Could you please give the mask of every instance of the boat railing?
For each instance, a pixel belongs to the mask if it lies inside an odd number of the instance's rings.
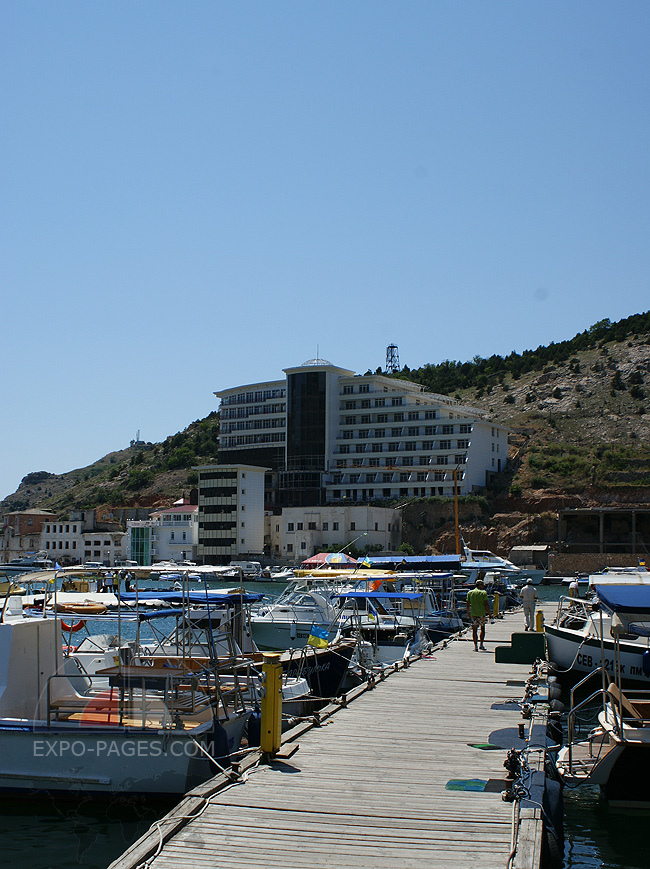
[[[602,680],[603,668],[599,667],[589,673],[577,683],[573,687],[570,693],[570,707],[567,716],[568,769],[570,774],[572,772],[573,762],[573,747],[576,741],[576,722],[578,712],[590,705],[597,698],[600,696],[603,710],[605,708],[606,698],[606,689],[602,686],[577,703],[575,701],[576,691],[583,686],[600,672]]]
[[[152,726],[163,730],[181,727],[183,719],[193,717],[220,707],[226,718],[244,709],[242,682],[246,681],[246,673],[235,670],[234,683],[222,682],[217,668],[211,665],[189,668],[152,661],[151,665],[133,664],[110,667],[91,675],[80,670],[78,676],[67,673],[52,674],[46,682],[47,725],[51,726],[52,721],[69,720],[82,726],[111,725],[144,728]],[[86,689],[83,693],[76,689],[76,682],[83,678]],[[65,680],[64,688],[56,685],[57,680]],[[73,690],[65,694],[66,686]]]

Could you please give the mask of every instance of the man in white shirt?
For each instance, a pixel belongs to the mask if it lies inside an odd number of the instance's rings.
[[[525,628],[526,631],[535,631],[535,609],[538,596],[536,591],[532,583],[532,579],[529,578],[520,593],[523,606],[526,623]]]

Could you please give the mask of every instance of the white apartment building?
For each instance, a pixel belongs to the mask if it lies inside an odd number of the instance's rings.
[[[355,375],[351,370],[339,368],[320,358],[284,370],[286,379],[225,389],[214,394],[221,399],[219,461],[267,465],[272,471],[267,477],[267,502],[287,506],[311,506],[324,503],[360,502],[433,496],[452,497],[457,484],[459,496],[482,490],[493,475],[504,471],[508,456],[508,430],[490,419],[486,413],[447,396],[432,393],[419,384],[378,374]]]
[[[359,550],[369,545],[381,547],[382,551],[390,552],[398,549],[402,541],[401,509],[349,504],[344,506],[328,506],[308,508],[283,508],[281,515],[266,515],[266,540],[270,557],[292,560],[299,562],[324,549],[335,546],[348,552],[354,542]]]
[[[198,466],[194,469],[198,471],[198,560],[204,564],[225,564],[241,556],[261,556],[264,546],[264,477],[268,468],[242,464]]]

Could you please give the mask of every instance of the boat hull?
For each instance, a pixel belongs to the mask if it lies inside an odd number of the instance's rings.
[[[56,793],[72,796],[80,794],[111,797],[114,793],[168,797],[181,795],[216,774],[220,770],[203,752],[208,751],[222,766],[229,764],[228,755],[239,747],[249,712],[225,720],[215,733],[210,729],[192,737],[188,731],[142,731],[111,727],[99,728],[48,727],[46,722],[32,722],[10,719],[0,719],[0,755],[3,759],[0,775],[0,791],[34,795]]]
[[[613,678],[615,672],[615,643],[606,639],[601,646],[601,640],[596,637],[586,637],[578,632],[547,625],[545,631],[548,660],[556,665],[561,674],[575,673],[580,675],[594,671],[600,667],[602,661],[606,674]],[[649,684],[650,678],[644,674],[642,666],[642,656],[647,647],[642,646],[631,650],[622,642],[620,646],[621,678],[623,683],[630,682]],[[602,650],[605,652],[603,661]]]

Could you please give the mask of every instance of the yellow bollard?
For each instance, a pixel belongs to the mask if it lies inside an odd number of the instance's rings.
[[[499,603],[500,597],[499,592],[495,592],[493,599],[493,618],[497,618],[499,614]]]
[[[261,715],[261,725],[260,746],[263,753],[270,754],[276,753],[281,745],[282,701],[282,666],[279,653],[263,653]]]
[[[540,610],[536,612],[536,632],[544,632],[544,613]]]

